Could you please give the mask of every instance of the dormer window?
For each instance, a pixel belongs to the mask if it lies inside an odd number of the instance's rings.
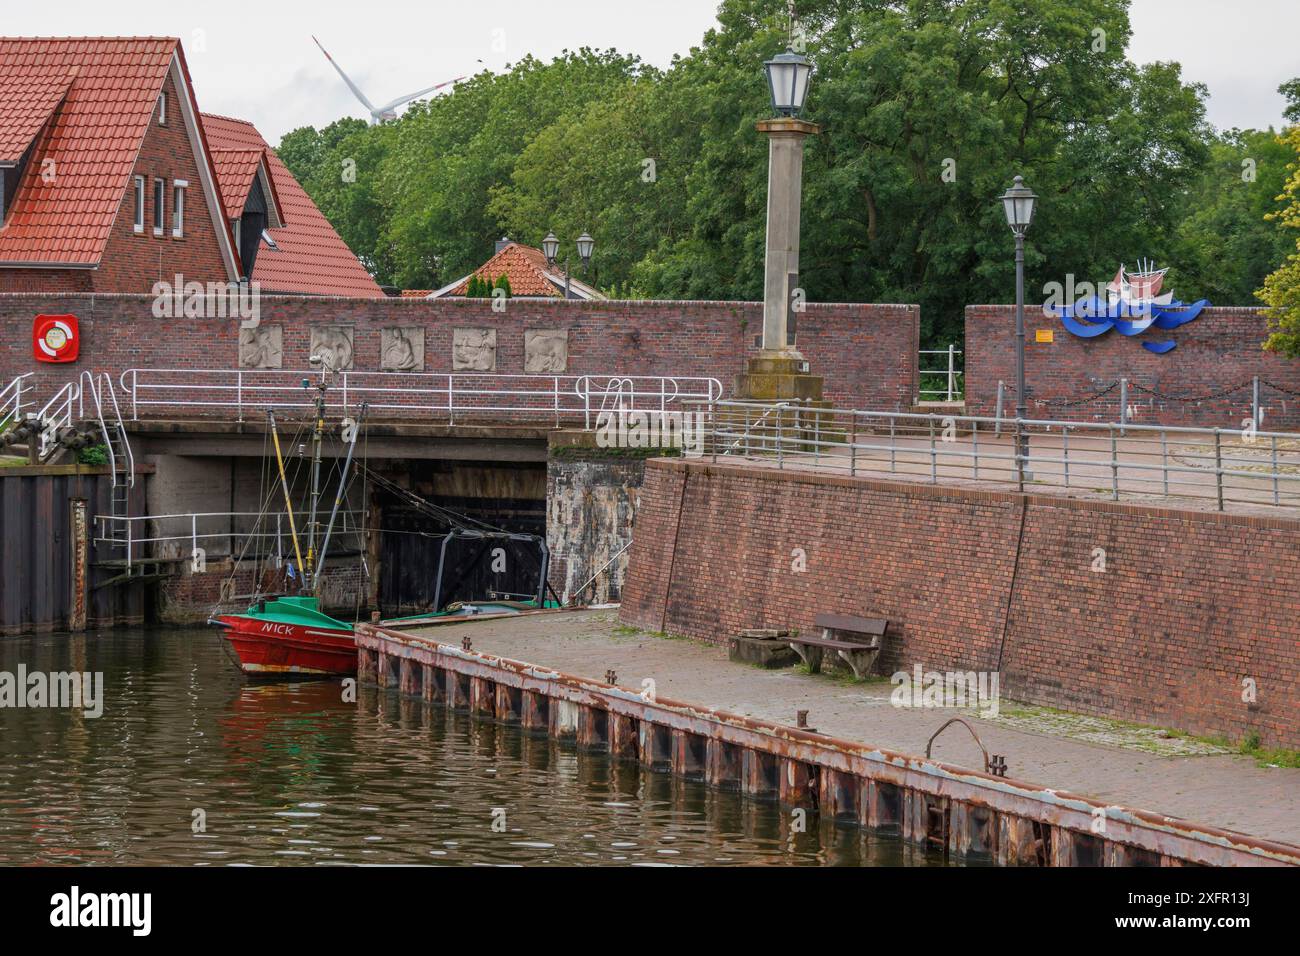
[[[166,92],[160,92],[158,99],[158,124],[161,126],[167,126],[167,96]]]

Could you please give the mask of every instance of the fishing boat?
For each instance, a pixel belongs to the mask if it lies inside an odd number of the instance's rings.
[[[297,566],[288,563],[286,581],[296,582],[301,593],[260,596],[243,611],[214,611],[208,622],[220,629],[238,667],[249,677],[268,679],[318,678],[353,675],[357,670],[354,625],[321,612],[320,589],[323,569],[336,522],[353,474],[353,449],[366,412],[364,406],[349,439],[334,503],[318,550],[317,516],[319,512],[321,444],[325,429],[325,394],[328,383],[328,369],[317,387],[311,480],[310,514],[306,529],[307,551],[303,559],[274,411],[268,412],[268,423]],[[452,528],[443,540],[438,564],[434,605],[429,612],[385,623],[428,623],[486,615],[506,615],[559,606],[559,602],[547,600],[549,553],[543,537],[513,533],[468,520],[422,500],[419,504],[447,519]],[[483,601],[458,601],[441,608],[443,574],[448,544],[459,538],[495,539],[534,542],[541,550],[537,595],[500,594]],[[393,484],[367,471],[368,475],[384,486]]]
[[[323,439],[326,431],[326,397],[333,368],[327,355],[314,355],[310,362],[321,367],[321,378],[315,389],[309,517],[306,530],[308,554],[303,558],[274,410],[268,410],[268,427],[273,443],[280,490],[283,494],[296,565],[288,565],[286,580],[298,583],[302,594],[263,596],[241,613],[214,613],[208,622],[220,628],[239,668],[249,676],[274,678],[323,677],[352,674],[357,667],[353,625],[324,614],[320,609],[321,574],[341,505],[345,500],[352,473],[353,455],[366,410],[363,404],[357,422],[342,431],[347,449],[338,484],[338,489],[318,552],[316,547],[321,486],[320,477]],[[309,379],[303,379],[304,388],[314,387]]]

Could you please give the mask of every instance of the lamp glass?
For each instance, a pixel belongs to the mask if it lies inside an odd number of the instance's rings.
[[[1032,222],[1036,206],[1036,195],[1024,185],[1022,177],[1016,176],[1012,187],[1001,197],[1007,222],[1012,231],[1018,235],[1023,235]]]
[[[579,254],[584,263],[590,260],[594,247],[594,241],[590,235],[584,232],[576,241]]]
[[[558,255],[559,245],[559,241],[552,231],[542,240],[542,246],[544,254],[548,262],[553,263]]]
[[[767,74],[773,109],[779,114],[787,116],[795,116],[803,109],[807,94],[812,65],[805,57],[789,50],[764,63]]]

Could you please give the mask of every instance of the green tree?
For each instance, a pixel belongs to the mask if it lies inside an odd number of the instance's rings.
[[[1292,358],[1300,357],[1300,239],[1295,234],[1300,228],[1300,124],[1290,127],[1281,138],[1292,154],[1293,160],[1289,167],[1290,174],[1284,188],[1282,197],[1288,204],[1280,211],[1271,213],[1269,217],[1292,243],[1292,250],[1280,267],[1267,276],[1258,295],[1269,308],[1268,313],[1273,324],[1273,330],[1265,344],[1266,348]]]
[[[1216,136],[1204,119],[1204,88],[1184,81],[1177,63],[1134,64],[1124,55],[1130,36],[1127,0],[800,0],[799,13],[816,74],[805,116],[826,126],[806,147],[801,282],[810,301],[899,301],[920,303],[927,343],[960,340],[965,304],[1008,300],[1013,288],[1012,242],[996,198],[1019,172],[1042,198],[1027,249],[1030,295],[1049,281],[1109,279],[1118,263],[1147,256],[1175,266],[1176,289],[1227,304],[1243,301],[1277,262],[1278,238],[1263,224],[1280,171],[1278,147],[1252,131]],[[612,51],[577,50],[545,64],[528,56],[500,74],[482,72],[445,95],[413,105],[399,121],[376,128],[346,120],[320,131],[294,130],[281,145],[287,161],[345,238],[383,282],[434,289],[482,265],[503,233],[535,246],[549,229],[568,238],[588,230],[598,242],[589,281],[623,295],[656,298],[756,299],[762,295],[768,143],[754,122],[771,114],[760,63],[785,47],[790,29],[782,5],[771,0],[721,0],[717,27],[663,71]],[[1257,159],[1258,181],[1242,182],[1240,159]],[[356,161],[356,183],[339,181],[340,162]]]
[[[1174,287],[1182,299],[1207,298],[1216,304],[1233,305],[1251,302],[1264,277],[1293,249],[1294,239],[1268,222],[1268,217],[1282,208],[1278,198],[1286,184],[1288,163],[1295,155],[1273,131],[1234,130],[1217,138],[1210,148],[1208,158],[1191,183],[1180,206],[1175,234]]]

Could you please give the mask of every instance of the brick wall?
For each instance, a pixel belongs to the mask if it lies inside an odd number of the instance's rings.
[[[1261,308],[1208,308],[1195,320],[1167,334],[1154,329],[1135,337],[1125,337],[1114,330],[1092,339],[1079,338],[1066,331],[1059,319],[1043,317],[1041,309],[1026,307],[1026,375],[1030,417],[1078,420],[1118,421],[1121,391],[1117,386],[1096,400],[1075,404],[1126,377],[1130,382],[1129,401],[1135,422],[1239,429],[1252,412],[1252,377],[1262,377],[1263,430],[1294,430],[1300,427],[1300,363],[1261,350],[1268,326]],[[994,415],[998,381],[1015,386],[1015,308],[1003,305],[981,305],[966,308],[965,368],[967,413],[977,415]],[[1176,348],[1161,356],[1145,350],[1141,342],[1168,339],[1177,341]],[[1014,414],[1015,396],[1009,387],[1005,399],[1005,414]],[[1035,342],[1036,330],[1052,330],[1052,343]]]
[[[341,325],[353,328],[355,370],[379,370],[381,328],[417,325],[425,330],[425,372],[451,372],[453,328],[464,327],[497,329],[496,373],[524,373],[524,332],[528,329],[568,329],[569,375],[599,374],[715,376],[729,395],[746,356],[757,353],[753,340],[761,326],[761,304],[725,302],[604,302],[512,300],[504,313],[495,313],[487,300],[352,299],[281,296],[261,297],[261,322],[283,327],[283,369],[306,370],[311,325]],[[127,295],[0,295],[0,333],[11,346],[0,353],[0,381],[29,370],[43,395],[86,368],[120,371],[129,368],[235,368],[238,360],[237,319],[154,319],[151,297]],[[915,306],[833,304],[811,305],[801,318],[801,346],[815,371],[826,376],[826,394],[835,401],[862,407],[896,409],[909,405],[913,389],[919,313]],[[54,312],[76,314],[82,329],[81,359],[75,364],[54,366],[32,360],[29,344],[33,315]]]
[[[792,626],[808,632],[818,611],[888,618],[892,623],[877,670],[1000,670],[1002,693],[1013,699],[1238,740],[1256,731],[1267,745],[1300,748],[1300,602],[1292,573],[1300,559],[1300,521],[1215,514],[835,477],[663,459],[647,464],[620,618],[634,626],[720,642],[746,627]],[[1106,573],[1092,572],[1094,547],[1106,549]],[[1242,702],[1244,678],[1257,682],[1257,703]],[[795,548],[806,554],[807,573],[791,571]]]
[[[103,256],[101,267],[93,273],[95,292],[150,292],[157,280],[173,283],[176,274],[182,274],[187,281],[226,282],[230,277],[222,260],[218,240],[181,110],[181,102],[169,74],[163,88],[167,95],[167,125],[158,125],[156,109],[151,120]],[[183,236],[173,237],[172,182],[181,179],[190,183],[185,191]],[[134,175],[145,177],[144,232],[134,232]],[[163,236],[154,235],[154,179],[165,179]]]

